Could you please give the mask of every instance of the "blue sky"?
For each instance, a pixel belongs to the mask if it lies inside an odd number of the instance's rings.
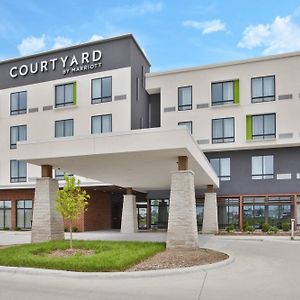
[[[33,0],[0,0],[0,60],[66,46],[82,42],[128,33],[133,33],[148,57],[152,65],[152,70],[162,70],[189,66],[193,66],[285,52],[300,50],[300,2],[295,0],[246,0],[219,0],[213,1],[203,0],[170,1],[157,0],[133,1],[70,0],[53,0],[49,1]]]

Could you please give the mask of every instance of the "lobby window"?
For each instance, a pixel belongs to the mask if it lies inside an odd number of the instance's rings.
[[[72,174],[67,173],[62,170],[58,169],[55,169],[55,179],[60,180],[64,180],[64,177],[65,173],[68,177],[72,177],[74,175]]]
[[[276,138],[276,113],[271,113],[273,114],[255,115],[251,116],[247,116],[246,121],[246,139],[249,140],[270,139]]]
[[[74,123],[73,125],[74,121],[73,119],[67,119],[69,120],[65,120],[55,121],[55,137],[64,137],[73,136],[74,134],[74,129],[73,131]]]
[[[212,143],[221,143],[234,142],[235,139],[234,134],[234,118],[230,117],[232,118],[213,119],[212,122]]]
[[[112,101],[112,77],[104,77],[102,78],[93,79],[92,81],[92,104],[103,103]]]
[[[192,86],[187,86],[185,87],[179,87],[178,90],[178,109],[179,111],[192,110]]]
[[[32,224],[32,200],[18,200],[17,203],[17,227],[23,229],[30,229]]]
[[[12,93],[10,96],[10,114],[12,115],[25,114],[27,111],[27,92],[26,91],[22,92]]]
[[[20,141],[26,141],[27,139],[27,126],[25,125],[21,125],[17,126],[14,126],[10,127],[10,149],[16,149],[17,147],[17,142]]]
[[[239,225],[239,217],[240,213],[239,204],[240,199],[238,198],[221,198],[219,199],[218,200],[218,218],[219,228],[225,228],[229,225],[235,225],[237,229]]]
[[[102,115],[92,116],[91,121],[91,133],[94,134],[101,133],[105,133],[112,132],[112,115],[110,114],[106,114],[108,115]]]
[[[211,87],[212,101],[212,106],[228,104],[239,103],[239,80],[231,80],[233,81],[229,81],[212,83]]]
[[[252,156],[252,179],[270,179],[274,178],[274,156],[272,155],[266,155],[264,156]]]
[[[55,106],[56,108],[61,107],[73,105],[77,104],[76,103],[76,92],[77,86],[75,81],[74,83],[70,83],[61,85],[55,86]]]
[[[184,127],[188,130],[191,135],[192,133],[192,121],[186,121],[184,122],[178,122],[178,126],[183,127]]]
[[[9,228],[11,228],[11,201],[5,200],[1,200],[0,203],[0,229]]]
[[[253,78],[251,80],[252,103],[257,103],[273,101],[275,100],[275,76],[263,76],[265,77],[261,77]]]
[[[267,198],[263,197],[247,197],[243,198],[243,224],[247,224],[255,227],[256,228],[261,228],[262,224],[268,222],[267,216],[266,211],[267,213]]]
[[[221,181],[229,181],[230,179],[230,158],[214,158],[209,160],[213,168]]]
[[[26,162],[18,160],[11,160],[10,163],[10,181],[11,183],[22,182],[26,182],[27,178],[27,166]]]
[[[151,218],[150,216],[151,224],[151,228],[167,228],[168,221],[169,207],[169,200],[167,199],[152,199],[151,202]]]

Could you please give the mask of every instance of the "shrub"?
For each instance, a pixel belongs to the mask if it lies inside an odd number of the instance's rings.
[[[278,232],[278,228],[275,226],[271,226],[269,229],[268,234],[276,234]]]
[[[236,228],[235,229],[235,225],[232,224],[230,225],[226,228],[227,233],[228,232],[235,232]]]
[[[73,232],[78,232],[79,231],[77,227],[75,226],[73,226],[72,229]]]
[[[64,232],[68,232],[69,230],[66,226],[64,229]]]
[[[283,224],[282,222],[282,230],[285,231],[289,231],[290,229],[290,224],[288,222],[284,222]]]
[[[264,232],[268,232],[270,228],[270,225],[268,223],[264,223],[263,225],[262,223],[262,231]]]
[[[4,227],[4,229],[3,230],[7,231],[11,229],[8,227]]]
[[[247,221],[243,223],[243,231],[249,231],[246,229],[250,226],[252,226],[252,224],[248,221]]]
[[[20,227],[16,227],[15,230],[17,231],[21,231],[21,228]]]
[[[249,224],[246,228],[246,231],[249,233],[256,231],[255,230],[254,226],[250,225]]]

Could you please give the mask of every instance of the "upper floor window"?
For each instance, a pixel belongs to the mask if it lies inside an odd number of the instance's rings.
[[[62,137],[73,136],[74,134],[73,126],[74,120],[72,119],[67,119],[69,120],[65,120],[55,121],[55,137]]]
[[[257,115],[251,116],[252,118],[252,139],[266,139],[275,138],[276,136],[276,115],[274,114],[266,114],[262,115]]]
[[[191,86],[187,86],[185,87],[179,87],[178,90],[178,110],[181,111],[188,110],[192,110],[192,88]]]
[[[212,99],[212,105],[214,106],[218,105],[231,104],[238,104],[239,102],[239,80],[230,80],[232,81],[228,81],[212,83],[211,87]]]
[[[17,160],[11,160],[10,163],[10,181],[11,183],[20,182],[26,182],[27,178],[27,166],[26,162]]]
[[[110,114],[106,115],[102,115],[92,116],[91,121],[91,132],[92,134],[103,133],[112,132],[112,115]]]
[[[111,102],[112,100],[112,77],[106,77],[102,78],[94,79],[92,81],[92,104],[107,102]]]
[[[213,168],[221,181],[226,181],[230,180],[230,158],[214,158],[209,160]]]
[[[266,155],[262,156],[253,156],[252,159],[252,179],[270,179],[274,178],[274,159],[273,155]]]
[[[11,115],[24,114],[27,112],[27,92],[26,91],[22,92],[12,93],[10,96],[10,113]]]
[[[55,86],[55,107],[62,107],[76,104],[76,82],[72,83],[71,83]]]
[[[60,180],[64,180],[64,178],[65,174],[70,177],[74,175],[72,174],[67,173],[62,170],[58,169],[55,169],[55,179]]]
[[[21,125],[17,126],[14,126],[10,127],[10,149],[16,149],[18,140],[19,141],[26,141],[27,139],[27,126],[25,125]]]
[[[187,128],[187,129],[191,135],[192,133],[192,121],[186,121],[184,122],[178,122],[178,126]]]
[[[262,77],[252,78],[251,81],[252,101],[252,103],[256,103],[274,101],[275,99],[275,76],[264,76],[266,77]]]
[[[231,118],[213,119],[212,122],[212,143],[219,143],[234,142],[235,137],[234,134],[234,119],[232,116]]]

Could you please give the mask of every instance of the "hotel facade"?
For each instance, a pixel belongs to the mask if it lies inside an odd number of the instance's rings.
[[[81,185],[91,196],[88,209],[75,224],[80,231],[112,229],[120,229],[124,218],[123,197],[132,194],[136,196],[136,219],[139,230],[156,229],[167,229],[169,220],[171,176],[166,171],[171,172],[188,169],[186,159],[192,153],[188,160],[193,167],[195,159],[202,166],[198,173],[195,166],[195,189],[197,228],[202,229],[204,215],[211,214],[211,209],[205,207],[209,201],[209,194],[216,194],[217,228],[223,229],[232,224],[241,229],[246,223],[258,228],[265,222],[278,227],[294,218],[300,227],[300,93],[298,75],[300,60],[300,52],[269,56],[240,61],[154,73],[150,72],[150,64],[131,34],[99,41],[0,62],[0,126],[2,130],[0,153],[0,229],[31,229],[37,178],[41,178],[41,171],[58,180],[62,187],[64,173],[76,175],[81,181]],[[135,186],[129,182],[140,182]],[[171,165],[171,158],[177,160]]]

